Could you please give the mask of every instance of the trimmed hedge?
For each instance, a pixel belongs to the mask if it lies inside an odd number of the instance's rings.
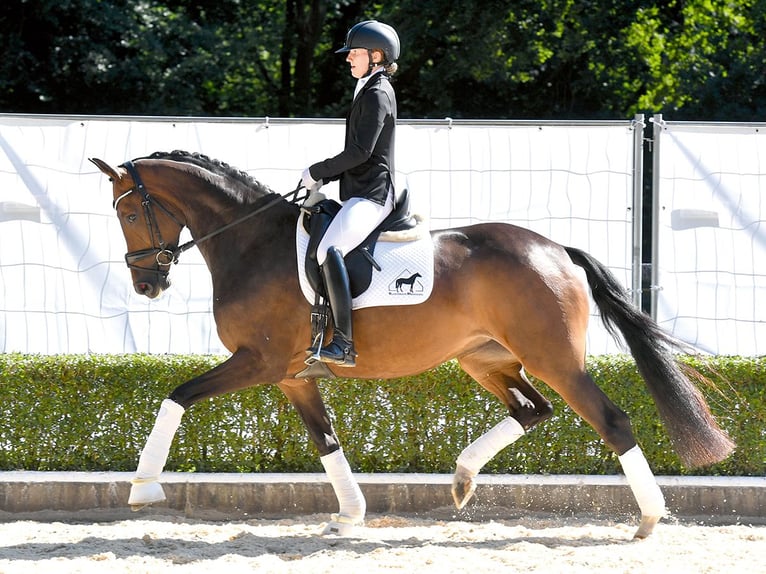
[[[59,470],[132,471],[155,418],[159,403],[174,387],[220,363],[222,356],[96,355],[49,356],[0,354],[0,470]],[[470,442],[502,419],[506,414],[501,405],[452,362],[413,378],[384,381],[341,379],[321,382],[322,392],[352,468],[360,472],[407,472],[452,473],[457,455]],[[681,357],[710,376],[723,392],[706,391],[713,413],[738,444],[736,452],[724,462],[704,469],[685,470],[671,448],[655,409],[630,356],[590,356],[588,366],[599,387],[629,415],[638,439],[657,474],[766,475],[766,358],[711,357],[703,360]],[[188,410],[171,449],[167,470],[217,472],[321,472],[319,459],[296,412],[276,387],[262,386],[200,403]],[[595,432],[539,381],[536,386],[554,402],[555,415],[498,456],[483,469],[486,473],[551,474],[613,474],[621,472],[616,456],[605,447]]]

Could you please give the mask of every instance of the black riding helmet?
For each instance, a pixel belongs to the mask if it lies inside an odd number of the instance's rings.
[[[384,65],[393,63],[399,58],[400,52],[400,42],[396,31],[389,25],[373,20],[368,20],[356,24],[348,31],[344,46],[335,52],[338,53],[344,53],[356,48],[368,49],[368,51],[377,50],[381,50],[384,55]]]

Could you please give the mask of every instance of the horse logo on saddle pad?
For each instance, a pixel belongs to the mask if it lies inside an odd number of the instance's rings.
[[[422,292],[423,288],[422,282],[417,279],[422,279],[422,275],[418,272],[413,274],[408,276],[403,276],[396,279],[395,284],[394,291],[399,293],[403,292],[403,288],[409,287],[409,291],[404,292],[411,295],[416,292],[416,287],[418,292]],[[391,294],[391,288],[389,285],[389,291]]]
[[[404,189],[393,213],[364,242],[345,257],[351,285],[352,309],[377,306],[411,305],[425,302],[433,291],[433,243],[427,228],[417,217],[408,215],[408,193]],[[317,294],[324,296],[323,287],[316,259],[316,248],[329,223],[340,208],[339,204],[333,200],[325,199],[310,206],[305,206],[296,226],[296,247],[299,281],[303,294],[310,303],[315,303]]]

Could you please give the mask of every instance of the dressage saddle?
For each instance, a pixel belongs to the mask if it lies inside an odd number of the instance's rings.
[[[352,297],[359,297],[371,284],[373,268],[381,270],[374,258],[375,245],[381,233],[387,231],[403,231],[413,229],[417,223],[416,218],[411,215],[409,209],[409,192],[405,189],[399,194],[393,210],[379,226],[356,248],[346,255],[344,259],[348,271]],[[303,225],[310,237],[305,258],[305,268],[308,281],[315,293],[326,299],[326,295],[317,258],[317,248],[330,223],[342,206],[336,201],[331,199],[324,199],[308,207],[302,206],[304,212]]]

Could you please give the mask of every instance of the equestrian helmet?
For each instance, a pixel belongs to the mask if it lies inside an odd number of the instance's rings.
[[[381,50],[385,58],[385,63],[389,64],[393,63],[399,58],[400,52],[400,43],[398,35],[394,28],[386,24],[373,20],[368,20],[356,24],[348,31],[344,46],[335,52],[338,53],[344,53],[356,48],[360,48],[370,50]]]

